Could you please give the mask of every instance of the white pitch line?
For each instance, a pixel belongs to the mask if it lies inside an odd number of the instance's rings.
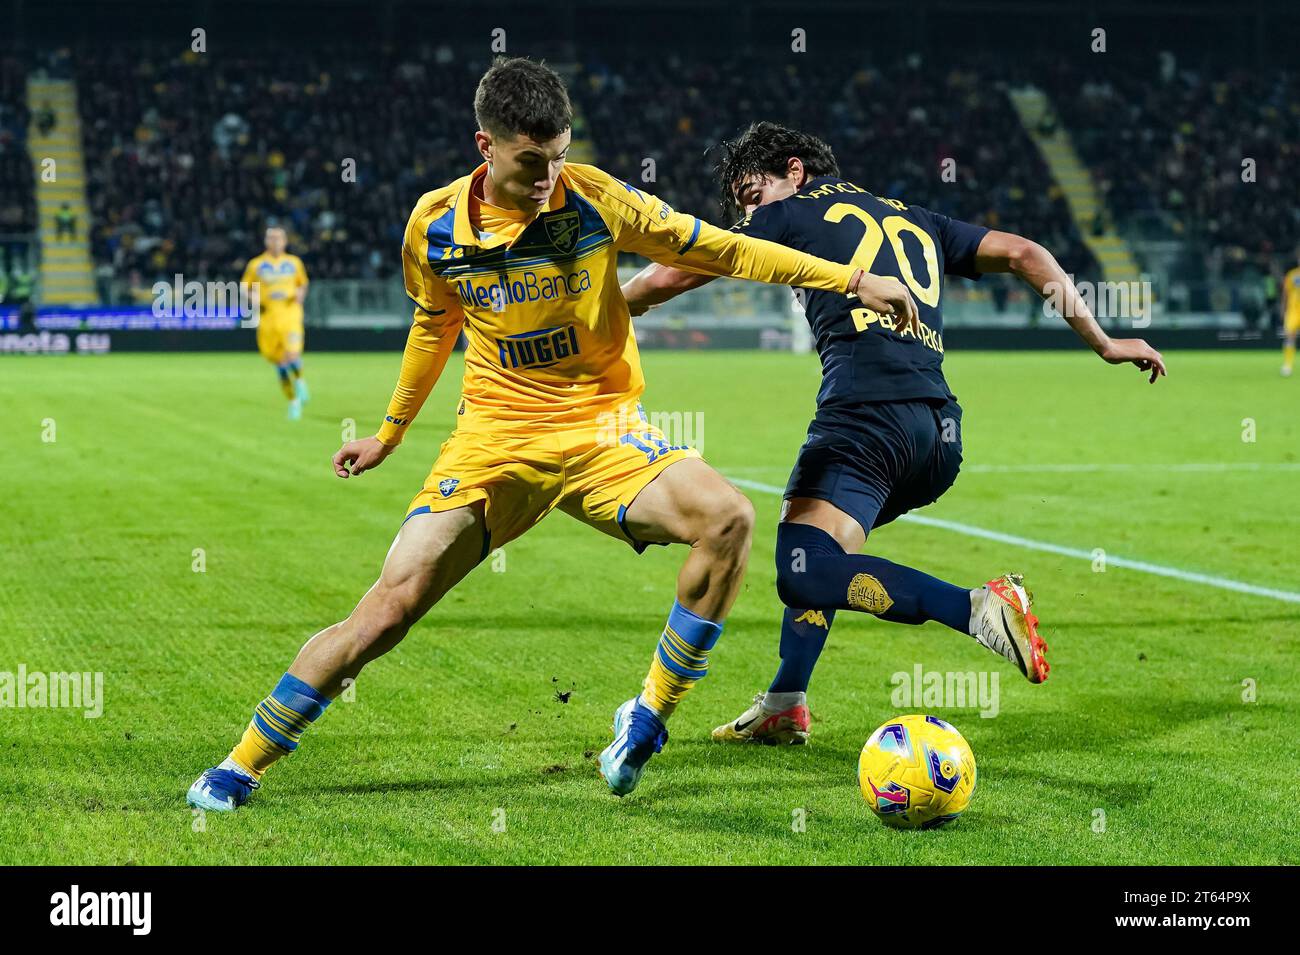
[[[1130,569],[1151,574],[1292,603],[1300,603],[1300,593],[1264,587],[1244,582],[1106,554],[1106,565]],[[898,519],[1010,545],[1090,561],[1094,559],[1093,552],[1030,539],[961,523],[913,514],[904,514]],[[737,486],[769,494],[782,495],[785,488],[759,482],[736,478],[728,478]]]
[[[1119,473],[1145,471],[1203,473],[1215,473],[1235,471],[1253,472],[1268,471],[1300,471],[1300,462],[1205,462],[1207,463],[1143,464],[1100,463],[1001,465],[967,465],[962,467],[962,473],[1068,473],[1113,472]]]
[[[967,464],[962,466],[961,473],[1107,473],[1154,472],[1187,473],[1259,472],[1277,471],[1286,472],[1300,471],[1300,462],[1195,462],[1173,463],[1112,463],[1083,462],[1077,463],[989,464]],[[758,473],[770,473],[775,469],[765,468],[739,468],[739,472]]]

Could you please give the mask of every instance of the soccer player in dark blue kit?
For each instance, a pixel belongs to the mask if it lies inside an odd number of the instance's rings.
[[[892,622],[916,624],[935,619],[1011,661],[1031,683],[1042,683],[1050,672],[1029,594],[1020,575],[1003,574],[972,590],[861,551],[871,530],[938,499],[955,481],[961,461],[961,411],[944,378],[941,300],[944,274],[976,279],[983,273],[1011,272],[1041,296],[1059,303],[1062,316],[1096,354],[1109,363],[1133,363],[1154,381],[1166,372],[1162,356],[1141,339],[1112,339],[1102,330],[1051,253],[1027,238],[962,222],[892,198],[880,198],[841,177],[831,148],[816,137],[763,121],[726,146],[719,170],[724,202],[746,212],[734,230],[898,280],[911,290],[921,323],[867,308],[849,296],[797,288],[824,369],[816,412],[786,488],[776,547],[777,589],[786,608],[782,623],[779,667],[773,682],[740,717],[713,730],[714,740],[799,744],[808,739],[807,685],[838,609],[860,610]],[[622,286],[634,315],[714,278],[654,264]]]

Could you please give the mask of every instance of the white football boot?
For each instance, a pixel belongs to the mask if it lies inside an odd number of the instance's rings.
[[[1031,611],[1032,595],[1024,586],[1023,575],[1005,574],[988,582],[981,588],[971,592],[971,614],[969,631],[979,643],[1015,664],[1031,683],[1038,684],[1047,680],[1050,669],[1045,655],[1049,648],[1037,631],[1038,619]]]
[[[802,745],[809,739],[810,716],[804,695],[799,693],[799,702],[788,708],[778,711],[764,706],[766,692],[754,696],[753,704],[736,719],[714,729],[710,737],[716,742],[753,742],[771,745]]]

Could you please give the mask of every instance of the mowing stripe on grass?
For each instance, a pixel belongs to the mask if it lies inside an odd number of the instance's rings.
[[[1292,603],[1300,603],[1300,593],[1264,587],[1239,581],[1106,554],[1106,561],[1108,565],[1215,587]],[[961,523],[913,514],[905,514],[898,519],[961,534],[1025,548],[1091,561],[1094,559],[1093,552],[1030,539]],[[784,493],[783,487],[737,478],[728,478],[737,486],[765,493],[780,495]]]

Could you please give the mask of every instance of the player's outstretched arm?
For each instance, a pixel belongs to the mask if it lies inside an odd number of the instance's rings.
[[[1104,360],[1112,364],[1131,363],[1144,372],[1149,372],[1151,384],[1167,373],[1162,355],[1142,339],[1113,339],[1099,326],[1079,292],[1051,253],[1042,246],[1022,236],[994,230],[987,232],[976,251],[975,264],[979,273],[1012,273],[1044,299],[1051,299],[1072,329]]]
[[[845,293],[856,296],[863,304],[881,314],[894,316],[919,334],[920,326],[919,311],[911,294],[901,281],[893,277],[875,275],[855,266],[831,262],[770,241],[723,230],[701,222],[697,240],[688,251],[680,253],[681,264],[686,267],[717,276],[723,275],[774,284]]]
[[[656,263],[653,263],[622,285],[621,289],[633,316],[644,314],[648,309],[664,303],[685,292],[702,286],[714,280],[716,276],[707,275],[689,272]]]
[[[717,228],[693,216],[675,212],[661,200],[621,182],[592,167],[583,167],[582,177],[602,190],[600,200],[603,210],[619,222],[619,247],[641,254],[658,264],[714,277],[727,276],[775,284],[849,294],[882,315],[890,315],[919,333],[920,324],[918,308],[906,286],[896,278],[872,275],[861,268],[818,258],[774,242]]]
[[[906,285],[890,275],[875,275],[865,270],[823,259],[765,240],[726,231],[699,221],[699,232],[687,250],[679,252],[668,243],[658,246],[659,235],[645,236],[652,240],[633,250],[661,262],[671,273],[689,269],[707,279],[728,275],[753,281],[855,295],[862,304],[880,313],[898,317],[915,331],[920,330],[920,312]],[[686,285],[665,298],[694,287],[681,278],[664,276],[660,281],[668,288]]]
[[[631,315],[636,316],[683,293],[708,283],[720,275],[691,272],[658,263],[653,263],[622,286],[622,291],[628,303]],[[863,304],[885,314],[897,314],[906,316],[906,321],[915,328],[919,321],[919,313],[909,291],[895,278],[863,272],[856,277],[856,284],[847,291],[856,295]]]

